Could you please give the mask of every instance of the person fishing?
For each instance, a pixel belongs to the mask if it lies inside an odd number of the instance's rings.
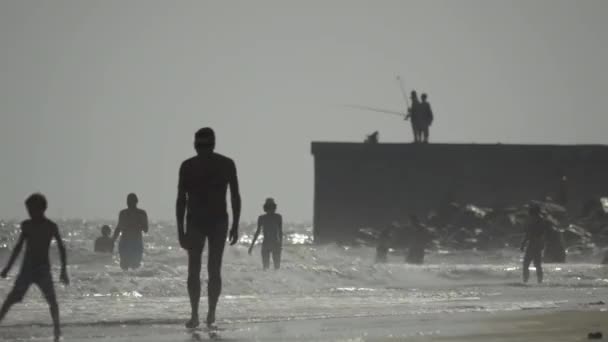
[[[410,94],[411,105],[408,109],[408,113],[405,118],[406,120],[410,120],[413,133],[414,137],[414,143],[418,143],[422,142],[421,119],[421,109],[420,102],[417,95],[417,93],[414,89]]]
[[[138,201],[137,194],[131,193],[127,195],[127,208],[123,210],[119,213],[119,217],[117,225],[114,231],[113,240],[114,243],[120,235],[120,241],[118,246],[120,258],[120,265],[123,270],[134,269],[140,267],[143,255],[144,248],[143,243],[143,233],[148,233],[148,220],[146,211],[137,207]]]
[[[419,105],[419,135],[420,133],[419,142],[428,143],[429,137],[430,126],[431,126],[434,119],[433,113],[429,102],[427,102],[428,96],[424,92],[421,96],[421,102]]]

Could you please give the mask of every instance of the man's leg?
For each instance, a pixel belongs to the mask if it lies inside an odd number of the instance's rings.
[[[281,247],[275,247],[273,250],[272,256],[273,258],[273,262],[275,270],[277,270],[280,268],[281,258]]]
[[[122,270],[128,270],[130,264],[129,251],[129,247],[125,241],[121,238],[120,242],[119,243],[119,248],[120,266]]]
[[[424,126],[421,130],[422,136],[422,140],[424,143],[428,143],[429,132],[429,128],[428,126]]]
[[[536,269],[537,281],[539,284],[542,283],[543,279],[542,257],[542,251],[538,251],[534,257],[534,258],[533,262]]]
[[[143,259],[143,241],[139,241],[138,243],[134,243],[133,249],[133,253],[131,257],[132,258],[131,265],[132,268],[136,269],[140,267]]]
[[[206,323],[211,326],[215,321],[215,317],[216,307],[221,293],[222,285],[221,273],[222,259],[228,231],[227,224],[224,223],[216,227],[208,237],[209,244],[208,263],[208,314]]]
[[[412,123],[412,130],[414,138],[414,143],[417,143],[418,141],[418,129],[416,125]]]
[[[7,297],[2,306],[0,309],[0,321],[1,323],[10,309],[13,305],[19,302],[19,301],[13,293],[12,291]]]
[[[42,276],[42,277],[37,283],[39,288],[46,300],[49,305],[49,308],[54,328],[54,333],[55,341],[59,341],[61,334],[60,322],[59,311],[59,307],[57,302],[56,295],[50,271],[47,275]]]
[[[262,256],[263,269],[266,270],[269,268],[270,260],[270,251],[267,247],[263,246],[261,249],[261,258]]]
[[[14,304],[21,302],[25,295],[30,285],[28,279],[23,278],[21,274],[20,274],[17,279],[13,288],[0,308],[0,323],[4,319],[7,313]]]
[[[532,260],[531,254],[529,250],[526,250],[524,257],[523,264],[523,269],[522,267],[523,273],[523,282],[526,283],[528,282],[529,276],[529,267]]]
[[[198,244],[202,245],[194,247],[188,250],[188,275],[187,284],[191,307],[191,320],[185,324],[187,328],[196,328],[199,324],[199,306],[201,290],[200,274],[201,270],[201,260],[204,244],[204,239],[203,242]]]

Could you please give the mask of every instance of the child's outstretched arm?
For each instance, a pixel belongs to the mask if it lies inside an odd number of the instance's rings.
[[[253,249],[256,241],[261,231],[262,226],[261,223],[261,218],[258,218],[258,222],[256,231],[253,237],[250,248],[249,247],[248,253],[251,255]]]
[[[61,262],[61,272],[60,279],[65,285],[69,284],[69,279],[67,273],[67,257],[66,250],[61,237],[59,231],[57,227],[55,227],[54,235],[55,241],[56,239],[58,249],[59,251]]]
[[[5,278],[12,267],[23,246],[25,239],[23,232],[22,232],[19,237],[16,246],[15,246],[7,264],[0,274],[1,278]]]

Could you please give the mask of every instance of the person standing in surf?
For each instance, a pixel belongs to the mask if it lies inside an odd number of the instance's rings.
[[[410,217],[410,230],[408,236],[409,239],[408,244],[409,248],[406,257],[406,262],[410,264],[416,264],[420,265],[424,263],[425,251],[428,244],[432,239],[431,235],[427,228],[423,225],[415,214],[411,214]]]
[[[97,253],[113,253],[114,247],[114,240],[110,237],[111,233],[111,229],[108,225],[104,225],[101,229],[102,236],[98,237],[95,241],[94,246],[94,251]]]
[[[269,267],[271,255],[275,270],[280,268],[283,235],[282,224],[282,216],[276,212],[277,206],[273,198],[267,198],[263,207],[265,214],[258,217],[258,226],[251,243],[249,250],[250,256],[261,231],[263,231],[263,239],[261,252],[262,256],[263,269],[267,270]]]
[[[529,277],[529,267],[532,262],[536,269],[537,280],[539,284],[543,282],[542,256],[545,245],[545,241],[547,233],[552,228],[548,221],[543,218],[540,206],[536,204],[532,204],[529,209],[529,217],[525,227],[525,235],[521,245],[521,249],[524,253],[523,266],[523,282],[527,284]]]
[[[122,210],[119,214],[118,222],[114,232],[113,239],[114,243],[120,235],[119,247],[120,265],[123,270],[134,269],[139,268],[141,264],[144,249],[143,242],[143,232],[148,233],[148,221],[147,214],[144,210],[137,208],[138,198],[136,194],[130,193],[127,197],[127,209]]]
[[[201,286],[200,275],[204,245],[207,240],[209,247],[207,267],[208,275],[208,312],[206,322],[209,327],[215,322],[216,308],[222,288],[221,270],[223,253],[228,233],[228,218],[226,198],[228,187],[230,190],[233,219],[229,237],[230,245],[238,243],[238,231],[241,208],[241,200],[235,163],[229,158],[214,152],[215,146],[215,133],[211,128],[205,127],[195,133],[194,145],[197,155],[183,162],[179,170],[178,191],[176,205],[177,226],[179,243],[188,253],[188,277],[187,284],[191,307],[191,318],[186,324],[186,328],[196,328],[199,324],[199,304],[201,292]]]

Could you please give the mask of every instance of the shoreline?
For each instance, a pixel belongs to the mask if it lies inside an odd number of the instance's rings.
[[[528,310],[490,313],[470,312],[455,314],[431,314],[425,315],[407,314],[383,316],[359,316],[326,318],[320,319],[303,318],[290,320],[221,323],[216,330],[201,329],[189,330],[176,321],[171,324],[142,323],[138,324],[80,324],[76,325],[68,324],[63,327],[64,341],[116,341],[120,342],[133,341],[142,341],[158,342],[162,341],[215,340],[242,341],[425,341],[444,341],[448,342],[483,341],[493,342],[512,341],[587,341],[587,334],[608,328],[608,311],[603,307],[601,310]],[[23,326],[1,326],[2,341],[46,340],[52,331],[49,326],[35,325],[24,331]]]

